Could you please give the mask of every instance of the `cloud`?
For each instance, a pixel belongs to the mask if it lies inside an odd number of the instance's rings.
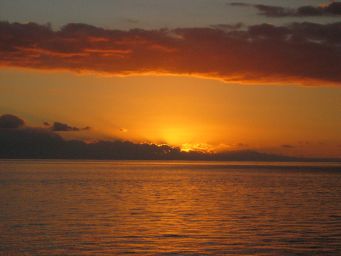
[[[52,131],[59,132],[77,131],[82,131],[91,129],[89,128],[91,127],[86,127],[82,128],[74,127],[64,123],[58,122],[54,122],[52,126],[50,127]]]
[[[181,157],[181,152],[179,148],[166,145],[144,144],[116,140],[98,141],[89,143],[79,140],[67,140],[62,137],[56,132],[63,131],[77,131],[81,129],[61,123],[55,122],[51,127],[41,128],[28,126],[24,126],[24,121],[19,117],[12,115],[4,115],[0,117],[0,158],[61,158],[112,159],[169,159]]]
[[[0,115],[0,129],[15,129],[24,128],[25,126],[25,121],[19,117],[11,114],[2,114],[4,115]],[[65,123],[58,122],[54,122],[52,125],[48,122],[43,122],[43,125],[48,129],[55,132],[79,131],[89,130],[92,129],[88,126],[81,128],[71,126]],[[25,127],[28,128],[30,127]]]
[[[23,127],[25,123],[24,122],[24,121],[16,116],[9,114],[5,114],[0,116],[0,129],[15,129]]]
[[[303,6],[296,8],[288,8],[277,6],[258,4],[254,4],[242,3],[234,2],[229,4],[230,6],[253,7],[258,9],[260,15],[271,17],[296,17],[319,16],[336,16],[341,15],[341,2],[334,2],[334,1],[327,4],[318,6]]]
[[[295,10],[277,6],[266,5],[260,4],[254,4],[242,3],[234,2],[229,4],[230,6],[245,7],[253,7],[259,10],[261,12],[258,14],[270,17],[281,17],[290,16],[294,15],[295,11]]]
[[[31,23],[27,24],[0,22],[0,66],[30,68],[44,70],[66,70],[76,72],[90,72],[109,75],[166,74],[188,75],[221,79],[227,82],[233,82],[254,84],[265,83],[284,83],[312,85],[340,85],[341,79],[341,23],[324,24],[304,23],[296,23],[285,26],[277,26],[265,24],[251,26],[240,30],[240,25],[230,26],[226,29],[221,26],[206,28],[188,28],[149,30],[135,29],[126,31],[120,30],[110,30],[83,24],[69,24],[57,31],[53,31],[50,27]]]
[[[39,128],[26,125],[23,126],[24,121],[20,118],[13,115],[2,115],[0,120],[6,119],[6,116],[10,116],[13,119],[22,121],[21,125],[13,125],[12,129],[0,128],[0,158],[33,158],[44,159],[48,158],[53,159],[130,159],[137,160],[142,159],[175,160],[249,160],[270,161],[279,160],[283,161],[294,160],[297,158],[276,155],[248,150],[233,151],[217,153],[203,152],[199,149],[186,152],[181,151],[179,147],[175,147],[164,144],[160,145],[145,143],[136,143],[128,141],[114,140],[93,141],[89,143],[79,140],[67,140],[54,131],[50,127],[44,128]]]

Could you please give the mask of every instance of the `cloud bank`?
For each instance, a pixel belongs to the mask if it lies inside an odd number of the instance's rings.
[[[168,74],[191,75],[222,79],[227,82],[252,83],[289,83],[310,85],[314,84],[331,85],[340,85],[341,79],[341,22],[332,24],[296,23],[285,26],[277,26],[266,24],[256,25],[241,29],[239,25],[225,30],[223,25],[209,28],[189,28],[150,30],[135,29],[127,31],[105,29],[84,24],[68,24],[56,32],[49,27],[32,23],[27,24],[0,22],[0,66],[7,67],[19,67],[43,70],[67,70],[75,72],[91,72],[112,75],[130,75],[155,73],[160,74]]]
[[[293,8],[287,8],[279,6],[266,5],[260,4],[251,4],[239,2],[235,2],[228,4],[231,6],[252,7],[256,8],[259,12],[259,14],[268,17],[278,18],[279,17],[301,17],[324,16],[341,16],[341,2],[331,2],[327,4],[318,6],[302,6],[295,9]]]
[[[199,151],[182,152],[180,148],[167,145],[160,145],[144,143],[136,143],[128,141],[114,140],[104,140],[88,143],[81,140],[66,140],[58,133],[54,131],[49,127],[45,128],[41,128],[29,126],[19,117],[12,115],[2,115],[0,118],[0,158],[12,158],[67,159],[99,159],[154,160],[226,160],[248,160],[271,161],[284,161],[297,160],[296,158],[263,153],[247,150],[219,153],[207,153]]]

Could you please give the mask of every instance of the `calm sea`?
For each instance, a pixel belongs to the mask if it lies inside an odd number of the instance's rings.
[[[0,161],[0,255],[152,255],[341,255],[341,164],[287,163],[211,163],[132,161],[22,161]]]

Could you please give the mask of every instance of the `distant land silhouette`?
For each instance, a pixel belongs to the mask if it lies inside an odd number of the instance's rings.
[[[81,140],[67,140],[55,132],[55,126],[62,127],[64,131],[78,131],[84,129],[90,129],[89,127],[83,128],[71,127],[66,124],[58,123],[52,126],[46,125],[49,128],[40,128],[27,126],[22,118],[12,115],[2,115],[0,118],[0,158],[7,159],[87,159],[110,160],[194,160],[217,161],[338,161],[341,159],[321,159],[303,158],[271,154],[249,150],[233,151],[217,153],[213,153],[197,151],[183,152],[180,148],[167,145],[162,145],[143,143],[136,143],[128,141],[114,140],[99,141],[90,143],[85,142]]]

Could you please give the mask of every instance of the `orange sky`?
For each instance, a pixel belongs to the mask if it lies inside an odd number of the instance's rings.
[[[137,0],[97,1],[55,1],[53,7],[50,2],[9,0],[2,0],[0,6],[0,114],[13,114],[25,119],[31,126],[42,127],[44,122],[52,123],[56,121],[75,127],[92,127],[85,130],[61,133],[66,138],[78,138],[90,141],[102,139],[122,139],[137,142],[165,143],[187,149],[214,151],[251,149],[297,156],[316,156],[341,157],[341,25],[339,21],[341,3],[333,1],[306,0],[288,1],[237,1],[216,0],[208,1],[185,1],[179,0],[165,1],[151,0],[142,2]],[[299,7],[310,5],[309,9]]]
[[[1,112],[16,114],[26,119],[32,125],[41,126],[44,121],[52,122],[59,121],[81,127],[88,126],[92,127],[91,131],[64,133],[68,137],[79,137],[83,139],[119,138],[141,142],[167,143],[173,145],[180,146],[184,149],[217,150],[232,150],[249,148],[293,155],[339,156],[341,152],[341,100],[341,90],[336,87],[274,86],[251,86],[228,84],[221,81],[191,77],[165,76],[105,77],[93,75],[78,75],[70,73],[30,71],[14,69],[1,70],[0,83],[1,94],[0,106]]]

